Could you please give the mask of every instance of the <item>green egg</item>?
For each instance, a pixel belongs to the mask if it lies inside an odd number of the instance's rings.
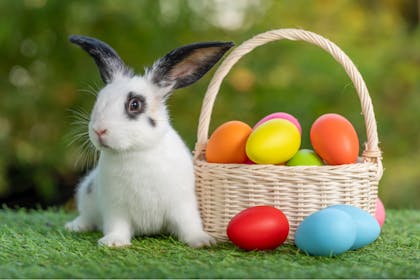
[[[319,166],[324,165],[323,161],[313,150],[307,149],[300,149],[287,163],[288,166]]]

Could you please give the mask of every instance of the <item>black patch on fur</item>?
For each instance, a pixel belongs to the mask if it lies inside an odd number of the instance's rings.
[[[87,187],[86,190],[86,192],[88,195],[92,193],[93,189],[93,182],[90,182]]]
[[[152,127],[156,127],[156,122],[153,118],[149,117],[148,118],[149,122]]]
[[[140,94],[137,94],[133,92],[129,92],[124,106],[125,108],[125,112],[129,120],[136,120],[139,115],[143,113],[146,109],[146,104],[145,97]],[[129,109],[130,101],[134,99],[137,99],[140,103],[141,109],[140,107],[140,111],[136,112],[130,112],[130,107]]]
[[[92,37],[77,35],[71,35],[69,38],[70,42],[80,46],[83,49],[93,58],[97,66],[100,73],[101,78],[106,84],[110,83],[113,79],[116,73],[122,73],[122,74],[130,77],[134,76],[133,71],[128,67],[126,65],[113,48],[104,42]]]

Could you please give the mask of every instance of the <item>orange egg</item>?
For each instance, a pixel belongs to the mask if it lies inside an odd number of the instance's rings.
[[[243,163],[248,160],[245,150],[247,140],[253,129],[246,123],[239,121],[230,121],[223,124],[216,129],[211,136],[208,141],[206,149],[206,158],[209,163]]]
[[[350,164],[356,162],[359,154],[359,142],[357,134],[352,124],[343,116],[336,114],[324,114],[317,119],[313,124],[310,131],[310,137],[311,143],[316,153],[330,165]]]

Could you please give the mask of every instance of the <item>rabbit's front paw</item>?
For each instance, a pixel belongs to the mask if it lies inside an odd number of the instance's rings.
[[[129,246],[131,245],[130,238],[128,238],[115,234],[109,234],[105,236],[98,241],[98,244],[102,246],[115,247],[124,247]]]
[[[89,231],[93,229],[93,226],[86,222],[79,216],[80,217],[78,217],[72,221],[65,224],[65,229],[69,231],[76,232],[82,232]]]
[[[203,232],[195,234],[195,235],[187,237],[185,241],[190,247],[194,248],[209,247],[216,244],[216,240],[205,232],[203,230]]]

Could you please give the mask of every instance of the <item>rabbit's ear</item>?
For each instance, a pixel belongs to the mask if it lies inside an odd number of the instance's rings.
[[[82,48],[93,58],[99,70],[102,80],[107,84],[111,82],[117,74],[125,75],[130,77],[134,75],[131,69],[124,64],[123,60],[119,56],[114,49],[104,42],[92,37],[77,35],[73,35],[69,37],[70,42],[80,46]]]
[[[175,89],[185,87],[193,83],[202,77],[234,44],[231,42],[206,42],[187,45],[174,50],[155,62],[151,69],[148,69],[146,76],[154,83],[162,87],[171,87],[171,89]]]

